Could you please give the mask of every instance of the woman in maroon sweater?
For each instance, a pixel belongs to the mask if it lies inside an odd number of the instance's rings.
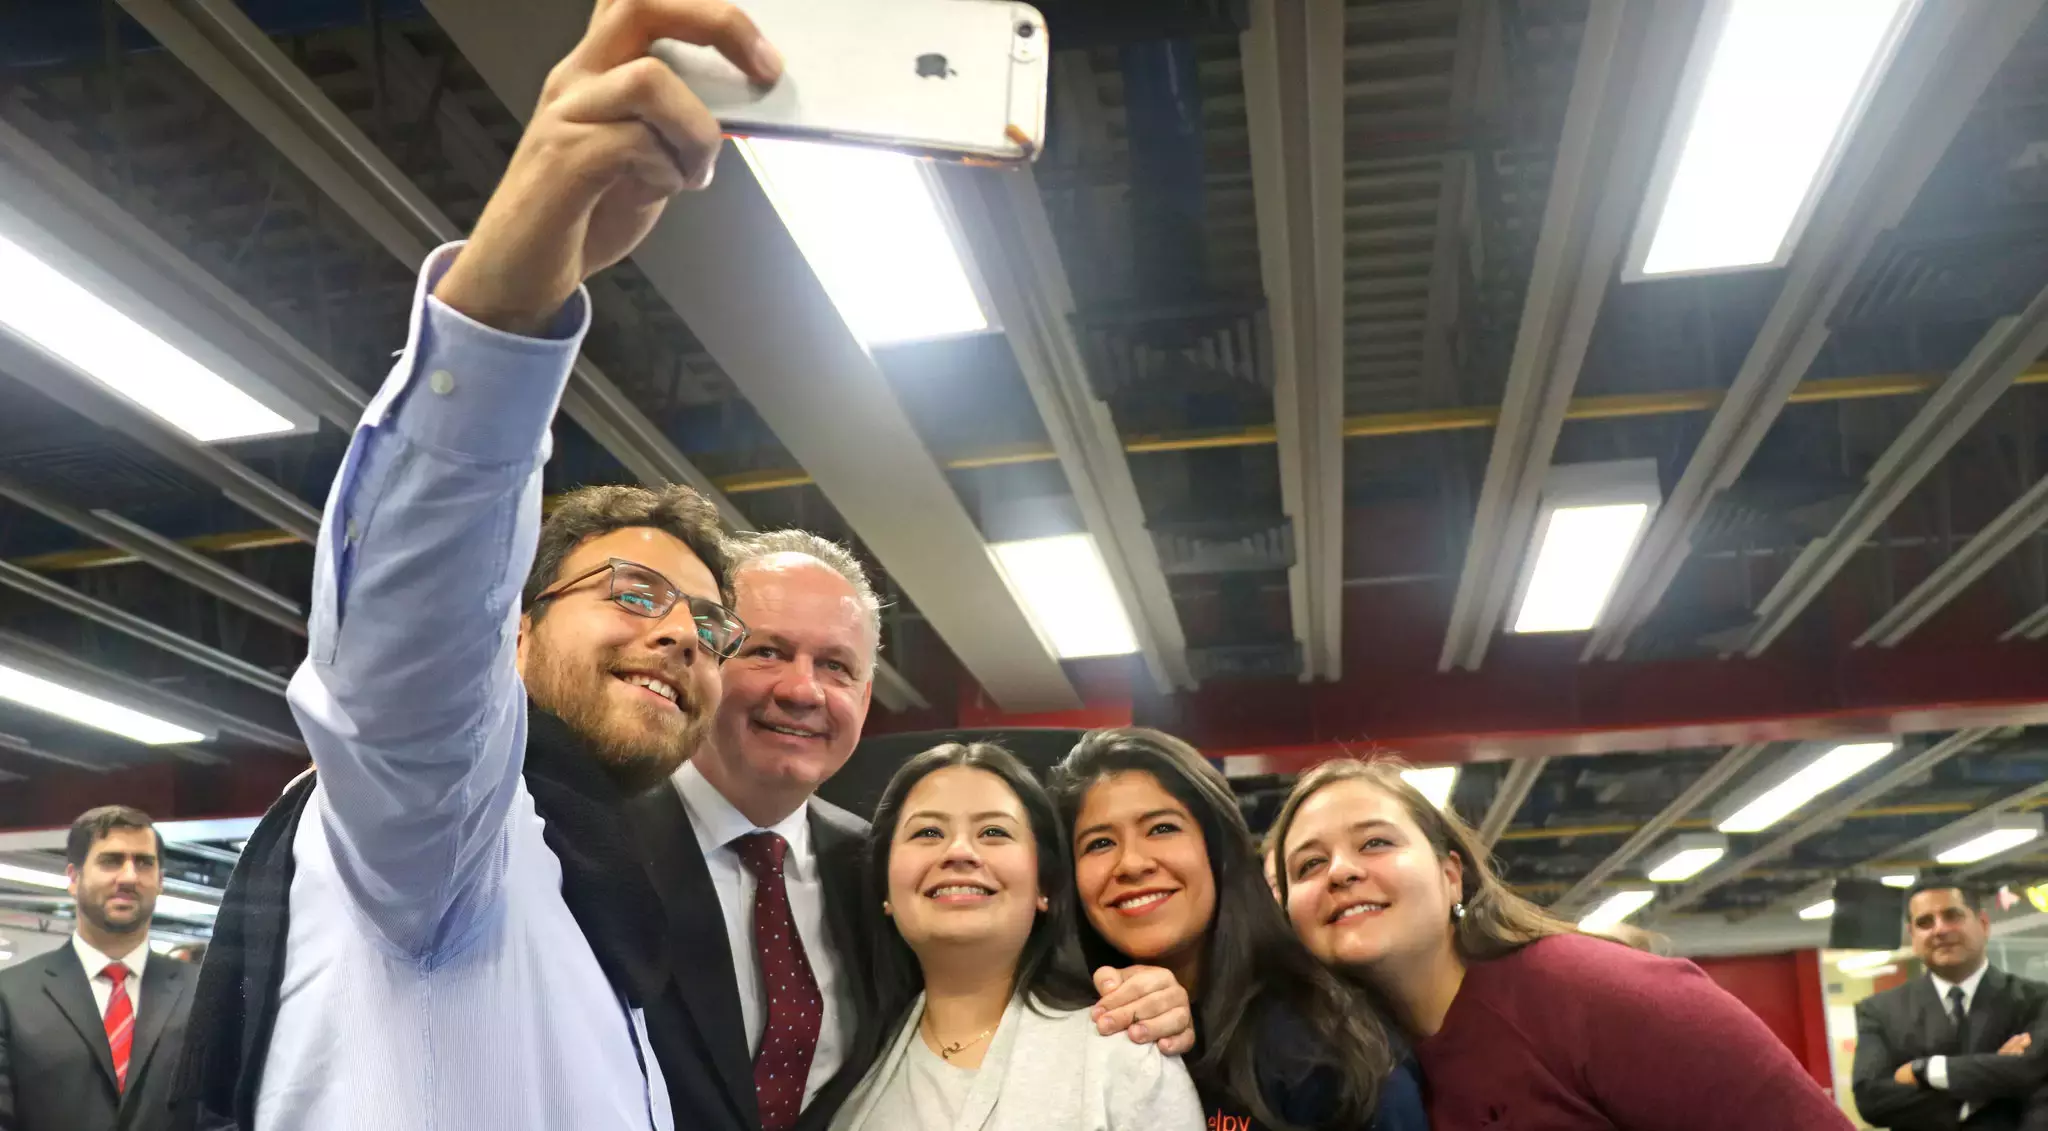
[[[1414,1042],[1434,1131],[1848,1131],[1853,1125],[1760,1020],[1688,962],[1654,956],[1609,939],[1587,935],[1508,891],[1491,870],[1470,829],[1401,780],[1399,762],[1346,760],[1325,763],[1300,779],[1275,823],[1280,895],[1295,929],[1318,958],[1370,986]]]

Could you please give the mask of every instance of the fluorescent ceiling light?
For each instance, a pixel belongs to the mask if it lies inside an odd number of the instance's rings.
[[[1534,549],[1524,572],[1514,612],[1509,622],[1514,633],[1583,632],[1595,627],[1660,500],[1656,463],[1650,459],[1554,467],[1546,484],[1532,543]]]
[[[1701,31],[1624,273],[1629,278],[1774,267],[1784,264],[1901,37],[1916,0],[1724,0],[1701,25]]]
[[[1868,973],[1892,963],[1894,951],[1863,951],[1850,953],[1837,961],[1837,968],[1845,973],[1858,974]]]
[[[1893,874],[1881,876],[1879,881],[1885,886],[1898,889],[1911,888],[1918,880],[1917,874]]]
[[[1813,904],[1802,909],[1798,912],[1798,916],[1801,920],[1812,921],[1832,918],[1836,910],[1836,903],[1834,899],[1830,898]]]
[[[1714,834],[1685,834],[1673,839],[1659,856],[1655,857],[1646,874],[1649,881],[1661,883],[1680,882],[1691,878],[1724,856],[1728,847],[1727,838]]]
[[[888,151],[815,142],[755,138],[735,142],[854,335],[869,347],[982,332],[992,327],[942,202],[942,196],[923,159]]]
[[[1984,860],[2029,843],[2043,835],[2042,816],[2038,813],[2004,815],[1972,831],[1968,838],[1936,853],[1936,862],[1946,865],[1967,864]]]
[[[158,896],[155,909],[158,914],[179,918],[212,920],[218,913],[220,908],[217,904],[166,894]]]
[[[1420,792],[1439,810],[1447,809],[1459,775],[1459,766],[1412,768],[1401,771],[1401,778]]]
[[[1654,900],[1654,892],[1648,889],[1628,889],[1614,893],[1578,922],[1580,930],[1592,933],[1599,933],[1612,929]]]
[[[5,862],[0,862],[0,880],[6,880],[18,883],[60,890],[68,890],[68,881],[65,875],[26,867]]]
[[[1716,828],[1725,833],[1753,833],[1772,826],[1823,793],[1879,761],[1896,750],[1896,744],[1889,741],[1844,744],[1833,747],[1717,822]]]
[[[18,244],[0,234],[0,324],[109,389],[203,443],[293,432],[294,424]]]
[[[0,664],[0,698],[148,745],[188,743],[204,740],[206,735],[16,669]]]
[[[1027,614],[1057,656],[1062,659],[1131,654],[1138,650],[1135,634],[1091,534],[1077,533],[989,544],[989,549]]]

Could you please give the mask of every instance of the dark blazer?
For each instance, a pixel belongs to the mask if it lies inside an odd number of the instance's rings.
[[[1952,1023],[1931,979],[1923,974],[1900,986],[1869,997],[1856,1006],[1858,1041],[1853,1070],[1853,1092],[1859,1114],[1870,1124],[1905,1131],[2015,1131],[2048,1131],[2048,985],[1992,969],[1988,969],[1972,1001],[1968,1047],[1955,1049]],[[1947,1055],[1947,1089],[1900,1085],[1893,1078],[1898,1067],[1920,1057]],[[1997,1051],[2010,1037],[2029,1032],[2034,1039],[2029,1053],[2016,1057],[1997,1056]],[[1974,1108],[1967,1124],[1958,1119],[1965,1102]]]
[[[734,964],[717,895],[686,810],[674,788],[658,788],[629,803],[628,812],[668,915],[672,977],[662,996],[644,1010],[651,1043],[668,1088],[678,1124],[704,1131],[761,1131],[752,1070],[752,1050],[747,1046]],[[827,924],[839,969],[849,978],[860,978],[870,966],[866,943],[855,916],[867,822],[813,796],[808,812],[822,883]],[[823,1131],[869,1066],[850,1043],[847,1062],[801,1113],[796,1131]]]
[[[0,973],[0,1131],[155,1131],[169,1126],[169,1107],[197,970],[184,963],[154,954],[144,962],[126,1094],[117,1091],[104,1025],[85,970],[69,941],[63,946]]]

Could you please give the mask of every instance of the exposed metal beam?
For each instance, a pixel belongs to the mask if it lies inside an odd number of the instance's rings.
[[[1719,759],[1658,813],[1638,829],[1622,844],[1576,882],[1552,904],[1553,910],[1566,911],[1574,909],[1589,896],[1609,877],[1650,847],[1670,829],[1704,804],[1744,768],[1770,748],[1770,743],[1750,743],[1730,747]]]
[[[1301,648],[1302,679],[1337,680],[1342,674],[1343,461],[1345,276],[1344,160],[1344,4],[1339,0],[1252,0],[1250,25],[1240,38],[1262,282],[1268,306],[1268,346],[1273,362],[1275,407],[1283,508],[1292,525],[1297,559],[1288,572],[1292,631]]]
[[[1900,221],[1992,78],[2042,7],[2042,0],[2014,0],[2008,3],[1921,4],[1903,43],[1838,162],[1789,263],[1779,295],[1714,418],[1633,556],[1583,657],[1619,659],[1631,634],[1648,620],[1689,554],[1693,534],[1715,496],[1734,483],[1830,335],[1835,309],[1878,238]]]
[[[307,633],[303,611],[297,603],[176,542],[146,530],[107,511],[83,512],[49,497],[4,475],[0,475],[0,495],[85,535],[123,551],[181,581],[302,637]]]
[[[0,630],[0,656],[9,664],[64,685],[84,689],[204,733],[228,735],[290,755],[306,756],[305,745],[297,738],[135,678],[88,663],[45,642],[8,630]],[[220,764],[226,759],[193,744],[160,747],[180,759],[202,764]]]
[[[2044,605],[2005,633],[2000,636],[2001,641],[2008,641],[2022,638],[2036,640],[2048,638],[2048,605]]]
[[[1490,851],[1511,823],[1538,779],[1549,759],[1541,756],[1512,761],[1483,818],[1478,831],[1482,849]]]
[[[0,733],[0,751],[24,756],[94,773],[103,773],[114,767],[105,764],[92,762],[82,759],[45,750],[17,736]]]
[[[2022,372],[2048,350],[2048,289],[2043,289],[2021,313],[1998,319],[1866,475],[1866,484],[1830,533],[1808,544],[1758,606],[1757,620],[1742,650],[1751,657],[1761,655],[1793,622],[1974,425],[1989,411]]]
[[[123,7],[258,130],[384,248],[409,267],[416,267],[434,246],[461,237],[461,230],[251,21],[232,4],[214,0],[123,0]],[[710,500],[730,527],[747,530],[753,524],[589,358],[578,357],[561,409],[646,486],[685,483]],[[505,159],[473,119],[445,100],[436,117],[468,157],[457,165],[467,177],[488,179],[476,188],[488,194]],[[883,662],[876,671],[876,694],[893,711],[930,704],[893,666]],[[385,45],[398,51],[401,68],[417,85],[417,57],[407,45]],[[592,283],[592,293],[618,294],[612,285],[602,279]]]
[[[0,562],[0,584],[23,592],[234,679],[282,696],[288,687],[286,679],[212,647],[134,615],[94,600],[82,593],[10,563]]]
[[[2048,782],[2042,782],[1999,799],[1939,828],[1896,845],[1849,868],[1838,870],[1841,875],[1857,874],[1872,875],[1881,873],[1885,866],[1910,859],[1913,854],[1962,836],[1989,817],[2018,810],[2041,798],[2048,797]],[[1967,869],[1962,875],[1973,874],[1978,869]],[[1780,905],[1789,904],[1791,899],[1778,901]]]
[[[941,179],[1006,337],[1047,430],[1067,482],[1130,619],[1156,688],[1163,694],[1195,686],[1182,627],[1109,406],[1096,395],[1072,325],[1075,303],[1041,196],[1028,170],[995,170],[958,166],[941,170]]]
[[[673,203],[633,258],[640,271],[692,329],[729,377],[979,684],[1006,711],[1069,709],[1080,702],[1073,687],[1026,617],[987,552],[986,543],[875,362],[849,330],[744,160],[728,151],[710,188]],[[567,0],[430,0],[427,8],[505,105],[523,118],[535,103],[548,69],[574,44],[588,17],[588,6]]]
[[[1617,0],[1595,0],[1581,36],[1577,65],[1492,448],[1439,661],[1440,670],[1480,668],[1516,587],[1555,449],[1602,305],[1648,181],[1659,135],[1700,10],[1697,3],[1640,4]]]
[[[2043,478],[1951,555],[1854,642],[1859,647],[1876,644],[1882,647],[1896,646],[2048,522],[2048,477]],[[2004,639],[2011,639],[2019,629],[2039,619],[2038,614],[2005,634]]]
[[[1447,151],[1440,165],[1438,197],[1433,207],[1405,202],[1356,207],[1346,204],[1346,221],[1363,220],[1377,212],[1431,217],[1434,227],[1430,272],[1422,283],[1427,303],[1421,370],[1423,384],[1434,396],[1424,403],[1454,403],[1455,336],[1463,300],[1463,257],[1466,249],[1473,153],[1462,150]],[[1470,121],[1479,86],[1491,8],[1487,3],[1460,4],[1456,36],[1449,42],[1452,60],[1447,117],[1452,132],[1462,131]],[[1363,292],[1363,284],[1351,284],[1353,295]],[[1407,286],[1411,280],[1398,280],[1396,285]],[[1356,58],[1356,47],[1346,57]]]
[[[1844,817],[1875,799],[1920,778],[1939,765],[1997,733],[1993,728],[1973,728],[1958,731],[1909,759],[1876,780],[1812,812],[1803,821],[1732,862],[1724,863],[1655,906],[1660,914],[1675,912],[1700,901],[1706,894],[1737,879],[1752,868],[1780,858],[1811,837],[1835,829]]]

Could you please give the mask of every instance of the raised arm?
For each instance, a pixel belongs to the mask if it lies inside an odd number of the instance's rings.
[[[359,425],[328,501],[318,547],[309,656],[294,679],[289,698],[319,770],[322,824],[345,885],[366,921],[402,954],[430,954],[487,902],[523,752],[525,703],[514,662],[519,593],[536,544],[547,431],[588,319],[580,282],[633,251],[675,191],[707,182],[719,145],[718,124],[672,72],[646,54],[653,39],[667,37],[716,46],[758,82],[773,80],[779,64],[746,17],[722,0],[598,0],[585,38],[550,74],[531,122],[468,244],[435,252],[423,273],[406,350]]]

